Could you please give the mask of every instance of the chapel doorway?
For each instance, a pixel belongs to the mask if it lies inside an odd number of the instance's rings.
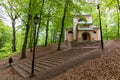
[[[82,34],[82,37],[83,41],[90,41],[90,33],[86,32]]]

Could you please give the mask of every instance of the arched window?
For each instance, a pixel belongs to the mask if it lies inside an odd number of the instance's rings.
[[[77,22],[82,22],[84,20],[81,18],[77,20],[79,21]]]
[[[94,31],[94,34],[96,34],[96,31]]]
[[[78,19],[78,22],[86,22],[88,20],[84,17],[82,17]]]

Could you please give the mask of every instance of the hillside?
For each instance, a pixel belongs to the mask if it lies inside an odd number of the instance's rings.
[[[120,57],[119,59],[120,55],[120,44],[119,46],[120,41],[118,40],[113,40],[109,41],[105,41],[105,47],[104,51],[100,50],[97,50],[96,53],[100,53],[101,55],[102,56],[94,60],[90,60],[85,62],[82,64],[72,68],[61,74],[51,79],[47,79],[50,80],[120,80],[120,76],[119,78],[120,72],[120,61],[119,63]],[[1,76],[0,80],[26,80],[20,76],[10,67],[9,68],[7,61],[9,60],[5,60],[2,62],[0,62],[0,78]],[[55,44],[51,46],[46,47],[48,48],[41,47],[37,47],[37,52],[43,53],[44,50],[44,54],[49,48],[49,50],[53,50],[53,47],[57,46]],[[18,64],[16,62],[18,61],[19,55],[17,56],[15,56],[15,60],[16,60],[14,65]],[[30,54],[28,55],[27,56],[27,60],[31,58]],[[42,54],[38,54],[39,56]],[[24,60],[23,61],[24,63]]]

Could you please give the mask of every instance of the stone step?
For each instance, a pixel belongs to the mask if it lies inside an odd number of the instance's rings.
[[[44,69],[42,69],[42,68],[38,66],[34,66],[34,69],[38,71],[39,72],[44,71]],[[27,63],[28,65],[32,65],[33,64]]]
[[[30,76],[30,74],[16,65],[17,66],[13,66],[13,69],[19,74],[21,74],[19,75],[26,78]]]
[[[42,60],[53,59],[58,59],[56,58],[60,59],[62,57],[53,56],[51,57],[42,59]]]
[[[44,59],[52,57],[58,55],[56,54],[50,54],[40,57],[41,60],[45,60]]]
[[[84,42],[76,44],[77,48],[79,45],[79,47],[92,46],[100,46],[101,45],[100,41],[96,42]]]
[[[49,61],[59,63],[63,61],[70,59],[68,58],[61,58],[63,57],[59,58],[58,57],[56,58],[46,59],[46,61]]]
[[[37,72],[42,71],[44,70],[36,66],[34,66],[35,71],[39,71]],[[22,63],[25,65],[29,67],[30,69],[32,66],[32,64],[26,63]]]
[[[46,67],[35,63],[35,67],[36,67],[43,71],[46,71],[48,69]],[[31,64],[31,62],[28,62],[28,64]]]
[[[45,60],[41,60],[39,59],[35,60],[35,66],[38,67],[43,70],[46,70],[52,67],[54,63],[54,65],[56,65],[62,62],[64,61],[62,60],[68,60],[60,57],[58,58],[57,56],[56,61],[54,58]],[[47,63],[44,63],[44,61],[47,61]],[[28,62],[28,64],[31,64],[31,62]],[[49,64],[50,65],[47,64],[48,62]],[[36,64],[36,62],[37,62],[37,63]],[[51,67],[51,65],[52,65],[52,66]]]
[[[68,53],[62,54],[64,53],[60,54],[56,56],[55,56],[52,58],[59,59],[64,59],[69,58],[69,54]]]
[[[60,63],[64,61],[67,61],[69,59],[64,60],[66,59],[60,60],[62,59],[59,59],[55,60],[45,60],[47,61],[59,64]]]
[[[70,56],[76,54],[80,55],[78,54],[83,54],[90,51],[83,51],[81,52],[67,52],[67,55]]]
[[[48,70],[50,67],[43,65],[36,63],[35,62],[35,66],[36,66],[44,70]]]
[[[92,50],[95,50],[93,49],[85,49],[81,50],[70,50],[66,53],[77,53],[80,52],[78,53],[88,52]]]
[[[65,53],[67,54],[63,54],[59,56],[65,56],[61,59],[66,60],[67,60],[74,56],[76,54]]]
[[[53,67],[54,65],[46,63],[36,60],[35,63],[39,63],[38,64],[50,67]]]
[[[52,60],[45,60],[41,62],[45,62],[46,61],[52,64],[58,64],[62,62],[61,60],[56,60],[58,61]]]
[[[53,65],[58,65],[59,63],[52,62],[47,60],[43,61],[42,62]]]
[[[54,60],[58,59],[69,58],[69,54],[64,53],[66,54],[61,53],[63,54],[59,54],[47,57],[41,58],[39,58],[40,62],[42,59],[42,61],[45,60],[49,60],[52,59],[50,60],[54,59]]]
[[[19,64],[18,67],[19,67],[25,71],[29,74],[31,73],[31,68],[28,67],[23,64]]]
[[[82,54],[84,52],[75,52],[77,51],[73,52],[69,51],[70,52],[67,52],[64,54],[59,55],[65,57],[63,58],[68,58],[72,55],[77,53],[78,54]]]
[[[67,58],[63,57],[56,57],[52,56],[54,57],[42,59],[37,59],[40,61],[42,61],[49,60],[47,61],[52,60],[57,60],[55,61],[60,60],[67,60]]]

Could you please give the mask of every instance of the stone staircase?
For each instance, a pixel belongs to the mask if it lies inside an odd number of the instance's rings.
[[[76,43],[72,46],[75,47],[87,47],[96,46],[100,46],[101,44],[101,42],[99,41],[94,41],[92,42],[84,42]]]
[[[66,51],[58,51],[54,53],[39,57],[38,56],[35,60],[34,72],[36,76],[42,75],[43,75],[43,76],[41,76],[40,79],[44,79],[42,78],[46,76],[44,76],[45,75],[49,72],[49,73],[48,77],[52,75],[53,74],[51,73],[56,71],[54,69],[58,70],[56,72],[55,75],[57,75],[59,72],[59,70],[62,70],[65,64],[67,64],[69,61],[78,56],[86,53],[96,49],[97,48],[87,48],[75,47],[71,49]],[[32,62],[31,60],[27,60],[29,61],[21,62],[19,64],[15,65],[13,65],[13,69],[17,71],[16,72],[20,74],[21,76],[25,78],[29,78],[31,72]],[[57,69],[57,67],[60,67],[58,66],[63,66],[62,68]],[[73,64],[68,64],[71,65]],[[58,73],[57,72],[58,71]]]

